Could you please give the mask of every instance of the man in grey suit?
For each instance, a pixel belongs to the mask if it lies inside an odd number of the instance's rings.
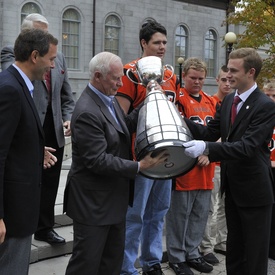
[[[131,153],[131,134],[136,130],[139,108],[132,111],[130,115],[126,116],[115,97],[118,88],[122,86],[123,66],[120,57],[108,52],[102,52],[93,57],[89,64],[89,68],[91,77],[90,82],[78,100],[72,117],[72,147],[73,153],[72,166],[68,176],[64,199],[64,212],[73,219],[74,235],[73,253],[66,270],[66,274],[120,275],[123,258],[125,241],[125,223],[127,207],[129,202],[129,196],[134,197],[130,190],[130,186],[138,172],[155,166],[163,162],[167,157],[165,152],[154,158],[149,155],[139,162],[133,160]]]
[[[35,106],[32,97],[33,86],[32,81],[36,80],[42,80],[45,72],[54,67],[54,60],[56,57],[58,40],[50,34],[40,30],[35,29],[23,31],[16,40],[14,49],[16,60],[14,64],[0,74],[0,123],[1,127],[0,134],[0,274],[28,275],[29,262],[31,247],[31,238],[37,227],[39,212],[41,181],[41,176],[43,168],[44,135],[41,123]],[[44,159],[44,166],[49,167],[55,163],[55,157],[51,157],[46,164]],[[45,156],[50,155],[46,151]]]
[[[50,70],[45,76],[45,81],[35,81],[33,99],[39,115],[45,134],[45,145],[57,149],[53,154],[59,159],[53,168],[44,170],[42,176],[41,202],[40,207],[40,213],[38,227],[34,237],[37,240],[45,241],[53,245],[65,243],[65,239],[57,234],[53,229],[54,223],[54,209],[58,188],[63,156],[65,141],[64,136],[70,136],[70,121],[72,112],[74,108],[74,102],[71,87],[69,83],[65,59],[63,54],[58,51],[55,63],[55,67]],[[26,29],[37,28],[47,31],[49,23],[45,17],[36,13],[28,15],[23,21],[21,28],[22,30]],[[14,55],[12,47],[4,47],[1,52],[1,60],[2,70],[6,69],[8,66],[14,62]]]

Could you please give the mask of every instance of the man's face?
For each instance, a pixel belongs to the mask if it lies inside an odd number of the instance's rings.
[[[161,33],[157,32],[158,33],[153,34],[150,40],[149,40],[147,44],[146,41],[142,39],[141,42],[141,44],[143,48],[143,57],[148,56],[156,56],[162,59],[163,59],[164,55],[165,55],[167,43],[167,39],[165,35]]]
[[[116,62],[110,65],[110,71],[105,77],[100,73],[96,73],[99,74],[98,79],[98,89],[104,94],[108,96],[114,96],[117,94],[117,90],[121,87],[123,86],[122,79],[123,74],[124,76],[123,69],[123,64],[119,62]]]
[[[203,86],[206,74],[204,70],[200,71],[195,70],[190,68],[186,74],[183,74],[183,78],[185,86],[184,86],[187,91],[191,94],[195,96],[198,95]]]
[[[227,77],[227,72],[225,72],[221,71],[219,76],[220,77],[216,79],[218,85],[218,89],[224,96],[230,93],[232,90],[230,86],[229,79]]]
[[[275,89],[269,89],[265,88],[264,87],[263,92],[275,102]]]
[[[232,89],[238,89],[238,93],[242,93],[246,91],[250,88],[252,83],[254,83],[254,78],[255,70],[256,69],[252,68],[246,72],[245,72],[243,59],[229,59],[227,68],[228,66],[229,71],[227,74],[227,78],[229,79],[230,85]]]
[[[41,57],[37,51],[34,59],[35,65],[34,72],[35,78],[33,79],[40,80],[44,80],[45,78],[44,76],[46,72],[55,67],[54,59],[56,58],[57,54],[57,45],[50,44],[49,50],[47,54],[42,57],[42,55]]]

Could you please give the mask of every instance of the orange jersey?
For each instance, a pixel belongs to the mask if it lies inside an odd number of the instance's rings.
[[[213,98],[202,91],[200,91],[200,98],[199,102],[193,97],[183,88],[180,92],[178,102],[178,107],[181,114],[191,120],[195,122],[200,124],[207,125],[208,121],[214,118],[216,110],[216,102]],[[176,178],[176,184],[175,189],[181,191],[197,190],[201,189],[206,190],[213,189],[214,185],[213,179],[214,175],[215,163],[210,163],[207,167],[202,167],[197,165],[190,171],[184,175]]]
[[[143,102],[146,96],[146,87],[142,85],[133,83],[128,77],[127,78],[126,71],[130,68],[135,69],[135,65],[139,59],[138,59],[129,63],[124,66],[124,75],[122,78],[123,86],[119,88],[119,89],[116,95],[125,97],[131,102],[132,108],[136,108],[139,104]],[[160,85],[165,92],[165,93],[169,100],[175,103],[177,95],[175,94],[179,92],[179,82],[177,79],[176,75],[174,74],[171,79],[166,82],[165,82]],[[165,69],[164,74],[164,78],[163,76],[164,81],[170,77],[171,77],[171,71]],[[140,82],[137,75],[132,73],[129,74],[131,75],[136,82]]]

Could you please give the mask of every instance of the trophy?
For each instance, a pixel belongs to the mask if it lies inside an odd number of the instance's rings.
[[[165,82],[172,78],[173,76],[174,70],[172,66],[168,64],[164,66],[162,65],[162,61],[159,57],[153,56],[149,56],[147,57],[142,58],[136,63],[136,67],[135,69],[131,68],[126,71],[126,74],[129,79],[136,84],[138,84],[142,85],[146,87],[150,81],[156,81],[160,84]],[[163,80],[164,72],[164,71],[169,70],[171,71],[171,76],[165,80]],[[135,81],[133,78],[131,78],[129,74],[131,72],[135,75],[137,75],[140,82]]]
[[[197,160],[184,155],[184,150],[183,143],[193,139],[191,133],[182,117],[176,107],[158,87],[157,83],[161,84],[173,77],[174,68],[170,65],[163,66],[160,57],[151,56],[142,58],[136,63],[136,68],[131,68],[126,71],[126,75],[133,83],[145,86],[147,90],[147,95],[139,112],[138,122],[136,134],[135,147],[135,152],[137,160],[141,159],[150,152],[152,152],[151,156],[154,157],[163,150],[167,150],[169,155],[166,161],[159,166],[140,172],[145,176],[149,178],[160,179],[170,179],[185,173],[192,169]],[[164,73],[167,69],[171,71],[171,77],[164,79]],[[137,76],[138,82],[129,76],[130,71]]]

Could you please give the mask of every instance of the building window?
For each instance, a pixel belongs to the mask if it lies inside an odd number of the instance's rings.
[[[111,15],[107,17],[105,21],[105,28],[104,47],[104,51],[106,51],[119,55],[119,46],[121,27],[121,23],[120,19],[116,16],[115,15]]]
[[[186,28],[183,26],[181,25],[176,28],[175,39],[175,63],[174,61],[175,67],[174,65],[175,70],[175,74],[179,75],[179,71],[180,65],[179,67],[178,59],[179,57],[183,57],[185,60],[187,56],[187,49],[188,37]]]
[[[33,13],[37,13],[41,14],[41,10],[39,6],[37,4],[30,2],[28,3],[27,3],[22,7],[21,12],[21,25],[23,21],[27,15]]]
[[[68,69],[79,69],[79,54],[80,26],[80,16],[78,12],[76,10],[72,9],[68,9],[68,10],[64,12],[62,20],[62,51],[66,59]]]
[[[217,49],[216,51],[217,46],[216,45],[217,41],[215,32],[212,30],[208,30],[205,35],[205,61],[207,65],[207,75],[210,77],[215,77],[216,67],[215,61],[217,58]]]

